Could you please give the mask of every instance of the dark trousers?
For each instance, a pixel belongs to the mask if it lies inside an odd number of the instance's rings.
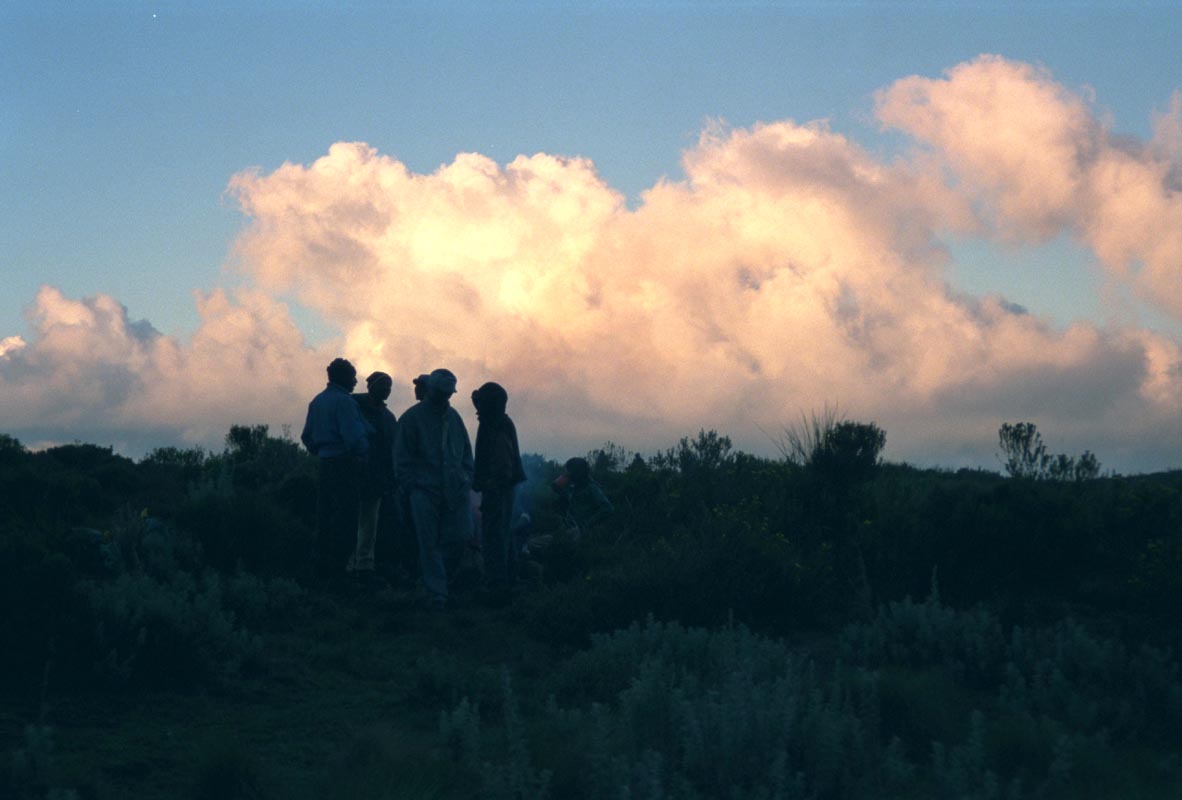
[[[420,574],[418,544],[414,529],[409,497],[400,489],[393,493],[389,499],[383,502],[382,516],[379,532],[379,552],[386,554],[382,559],[387,568],[396,574],[401,573],[403,577],[415,578]]]
[[[356,460],[349,456],[320,458],[320,469],[317,499],[317,575],[322,581],[345,576],[347,563],[355,545],[360,496],[359,487],[359,466]]]
[[[512,540],[511,529],[514,494],[513,489],[501,490],[488,489],[481,493],[481,510],[482,541],[486,578],[492,586],[506,585],[516,578],[517,550]]]

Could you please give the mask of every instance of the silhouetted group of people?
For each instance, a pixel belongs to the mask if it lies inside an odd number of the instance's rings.
[[[471,394],[479,422],[474,452],[463,421],[450,402],[457,388],[456,375],[443,368],[413,379],[416,403],[397,418],[386,405],[394,384],[391,376],[377,371],[366,378],[367,392],[354,394],[357,383],[356,368],[342,357],[328,365],[328,386],[310,402],[301,441],[319,460],[316,555],[318,578],[329,588],[377,582],[374,554],[383,504],[391,504],[405,536],[410,528],[417,548],[417,565],[429,606],[442,609],[448,602],[449,590],[473,534],[472,490],[480,493],[481,552],[486,585],[494,591],[507,590],[514,583],[518,551],[511,534],[515,487],[526,480],[515,427],[506,412],[508,393],[497,383],[486,383]]]

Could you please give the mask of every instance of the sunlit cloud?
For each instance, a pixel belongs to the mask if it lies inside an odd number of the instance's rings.
[[[76,302],[47,287],[32,306],[29,344],[0,345],[0,402],[29,404],[12,428],[81,425],[114,432],[142,423],[191,441],[211,441],[233,422],[299,420],[329,358],[343,352],[363,370],[383,369],[401,378],[392,403],[408,404],[409,377],[442,365],[460,375],[461,397],[487,379],[506,385],[526,448],[562,455],[612,440],[640,450],[664,445],[703,426],[731,434],[749,448],[772,450],[768,435],[806,410],[831,405],[886,427],[892,456],[948,463],[989,463],[996,429],[1002,420],[1029,419],[1099,452],[1122,443],[1121,458],[1161,466],[1163,443],[1181,444],[1182,353],[1176,340],[1145,330],[1078,323],[1063,328],[1000,297],[967,297],[948,284],[950,234],[1037,243],[1067,232],[1092,250],[1113,281],[1126,283],[1149,304],[1182,317],[1182,204],[1177,195],[1182,116],[1179,101],[1158,116],[1155,139],[1136,143],[1109,134],[1089,99],[1058,84],[1044,69],[984,56],[936,78],[906,77],[877,94],[878,119],[913,138],[915,151],[888,163],[822,123],[779,121],[736,130],[712,124],[683,158],[685,180],[659,182],[631,209],[587,159],[538,154],[502,164],[470,152],[425,175],[363,143],[336,143],[316,162],[234,175],[229,188],[249,222],[234,251],[234,265],[255,288],[232,298],[219,290],[198,298],[203,325],[188,342],[161,335],[106,296]],[[295,301],[343,333],[340,340],[313,349],[286,311]]]
[[[1058,85],[1046,70],[988,55],[950,69],[941,80],[912,76],[878,93],[878,115],[884,124],[902,130],[933,150],[956,180],[960,192],[977,203],[977,210],[1001,235],[1037,241],[1068,231],[1093,250],[1113,280],[1131,285],[1144,301],[1182,320],[1182,101],[1176,93],[1167,110],[1155,115],[1155,137],[1148,143],[1112,134],[1085,98]]]
[[[259,291],[243,291],[233,300],[221,289],[196,298],[203,323],[187,342],[161,334],[145,321],[133,321],[117,299],[104,295],[73,301],[51,286],[41,289],[28,313],[33,343],[0,352],[0,406],[4,406],[4,428],[34,441],[96,441],[135,451],[170,443],[215,445],[233,422],[267,422],[279,427],[292,421],[293,410],[303,401],[296,376],[315,376],[326,356],[307,347],[284,306]]]

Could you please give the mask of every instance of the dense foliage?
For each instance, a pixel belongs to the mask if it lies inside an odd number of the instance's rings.
[[[506,608],[484,610],[472,599],[452,622],[423,622],[425,639],[402,642],[391,631],[421,617],[404,591],[362,598],[328,598],[309,588],[317,465],[289,439],[260,426],[234,426],[221,453],[163,447],[137,462],[95,445],[75,444],[33,452],[0,435],[0,675],[12,696],[39,698],[33,715],[2,717],[0,794],[43,798],[68,785],[94,796],[120,796],[120,787],[86,780],[85,758],[55,766],[54,740],[70,734],[70,720],[46,712],[57,699],[203,691],[230,696],[248,686],[343,686],[316,670],[396,687],[406,721],[364,733],[302,790],[259,768],[251,753],[222,748],[196,755],[188,790],[196,796],[325,796],[650,797],[1171,797],[1181,780],[1182,682],[1172,654],[1182,642],[1182,473],[1102,478],[1093,455],[1048,457],[1033,424],[1006,425],[998,435],[1009,477],[980,471],[947,472],[879,462],[886,434],[875,425],[830,418],[799,429],[777,461],[736,452],[727,437],[704,431],[663,452],[640,455],[610,444],[587,456],[616,513],[591,534],[576,538],[565,531],[547,486],[561,468],[540,456],[526,458],[534,534],[548,543],[528,573],[532,584]],[[500,648],[535,655],[499,669],[475,652],[472,631],[484,627]],[[447,624],[461,626],[468,645],[446,639]]]

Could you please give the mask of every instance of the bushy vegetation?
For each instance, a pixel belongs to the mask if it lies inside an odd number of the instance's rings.
[[[1048,453],[1035,424],[1028,422],[1004,423],[999,430],[999,446],[1004,457],[1003,464],[1006,473],[1011,477],[1047,480],[1090,480],[1099,476],[1100,464],[1095,455],[1088,450],[1078,456]]]
[[[985,611],[958,612],[933,599],[894,604],[869,623],[851,625],[840,633],[839,660],[820,661],[805,649],[733,626],[707,630],[649,621],[598,637],[549,680],[547,701],[524,722],[507,675],[500,712],[489,721],[467,698],[441,717],[441,732],[459,765],[472,770],[484,797],[689,798],[1110,797],[1133,786],[1148,793],[1182,781],[1182,764],[1168,755],[1182,717],[1182,699],[1176,665],[1151,648],[1132,654],[1117,642],[1096,638],[1072,622],[1035,630],[1014,629],[1007,639],[998,620]],[[1134,783],[1126,776],[1119,749],[1148,740],[1163,747]]]
[[[174,755],[189,765],[183,784],[190,796],[641,797],[1172,797],[1181,780],[1182,682],[1173,653],[1182,642],[1182,474],[1101,478],[1095,456],[1049,456],[1033,424],[1004,425],[999,435],[1007,473],[929,471],[881,461],[885,431],[826,412],[786,431],[779,460],[738,453],[726,436],[704,431],[658,453],[637,454],[610,443],[587,456],[616,513],[589,536],[566,533],[548,487],[560,465],[531,455],[527,496],[538,546],[523,572],[529,585],[508,605],[484,608],[471,598],[443,617],[424,616],[405,591],[338,599],[306,588],[312,552],[316,465],[294,442],[261,426],[232,427],[221,453],[162,447],[137,462],[85,443],[30,453],[11,437],[0,437],[0,679],[28,713],[0,717],[0,749],[8,759],[1,788],[16,797],[63,796],[87,769],[84,756],[53,749],[54,733],[71,736],[70,719],[48,713],[55,699],[192,695],[228,697],[260,691],[320,699],[311,714],[335,721],[309,735],[334,737],[318,763],[221,738]],[[120,797],[121,777],[105,777],[82,794]],[[365,693],[380,682],[389,706]]]
[[[20,611],[4,615],[0,628],[7,646],[0,657],[0,674],[7,684],[33,690],[46,683],[58,688],[94,686],[183,688],[213,683],[259,665],[258,629],[293,610],[302,591],[292,578],[308,556],[301,552],[266,560],[269,542],[276,551],[305,547],[310,538],[305,522],[296,520],[277,488],[297,479],[303,458],[292,443],[269,438],[270,454],[248,453],[231,448],[217,457],[198,451],[156,450],[137,465],[105,448],[76,444],[31,454],[11,447],[0,479],[6,499],[4,536],[0,541],[0,578],[6,608]]]

